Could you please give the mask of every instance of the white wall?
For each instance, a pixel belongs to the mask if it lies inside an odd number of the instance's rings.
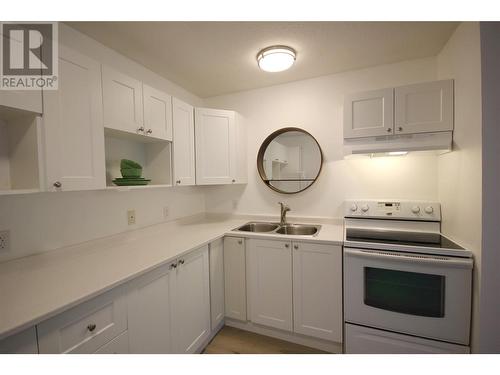
[[[481,177],[481,65],[479,23],[461,23],[437,58],[438,74],[439,79],[453,78],[455,82],[455,112],[454,135],[454,151],[443,155],[438,158],[438,194],[442,207],[442,229],[443,233],[474,252],[475,262],[473,316],[473,350],[477,349],[478,331],[481,258],[481,190],[482,186]]]
[[[481,43],[482,91],[482,118],[483,192],[482,215],[483,219],[482,252],[481,292],[480,303],[480,319],[479,352],[484,353],[500,353],[500,327],[498,320],[500,313],[500,295],[499,291],[500,281],[500,196],[499,192],[500,180],[500,148],[498,144],[500,137],[500,69],[500,22],[482,22],[480,26]]]
[[[205,206],[203,187],[181,187],[131,191],[127,192],[103,191],[47,193],[13,196],[0,196],[0,230],[10,230],[11,238],[11,252],[0,253],[0,261],[49,250],[164,221],[163,208],[168,205],[169,211],[168,220],[204,212]],[[59,35],[62,43],[120,71],[130,75],[193,105],[201,105],[201,99],[140,65],[80,33],[64,24],[60,24]],[[128,227],[126,213],[128,209],[136,209],[136,224]]]
[[[244,186],[210,187],[207,194],[207,212],[233,212],[247,214],[278,214],[278,201],[283,200],[291,205],[292,215],[334,217],[342,217],[341,205],[345,198],[386,198],[428,200],[438,200],[436,156],[412,154],[402,157],[369,158],[365,157],[344,160],[343,156],[342,119],[343,97],[345,93],[400,85],[436,79],[436,58],[428,58],[348,72],[206,99],[205,106],[236,110],[243,116],[248,134],[248,158],[249,184]],[[271,190],[261,181],[256,170],[256,156],[261,143],[272,131],[289,126],[299,127],[308,131],[317,139],[323,150],[325,161],[319,180],[304,192],[294,195],[282,195]]]

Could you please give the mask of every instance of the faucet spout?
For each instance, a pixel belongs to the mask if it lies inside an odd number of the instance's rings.
[[[280,224],[281,226],[286,225],[286,213],[291,210],[290,207],[283,202],[278,202],[280,205],[281,210],[280,217]]]

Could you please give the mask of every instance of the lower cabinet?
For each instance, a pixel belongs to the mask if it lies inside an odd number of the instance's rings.
[[[205,340],[207,340],[210,334],[210,306],[209,267],[208,246],[204,246],[199,249],[179,259],[176,270],[175,287],[173,326],[174,349],[176,353],[193,353],[197,351]]]
[[[106,344],[97,350],[94,354],[126,354],[130,353],[129,346],[129,336],[127,331],[124,332],[110,342]]]
[[[248,272],[250,304],[250,319],[252,322],[288,331],[293,331],[292,294],[292,253],[290,241],[256,240],[252,239],[248,240],[249,262],[247,270]]]
[[[35,327],[31,327],[21,332],[8,337],[6,339],[0,340],[0,354],[37,354],[38,352],[37,340],[36,335],[36,331]]]
[[[245,321],[247,320],[247,301],[246,278],[246,262],[245,239],[238,237],[224,237],[224,282],[225,304],[225,316],[229,318]]]
[[[308,243],[293,242],[293,294],[294,316],[294,332],[336,342],[342,342],[342,247],[338,246]]]
[[[210,288],[210,304],[211,326],[212,331],[220,325],[224,318],[224,244],[222,239],[219,239],[209,244]]]

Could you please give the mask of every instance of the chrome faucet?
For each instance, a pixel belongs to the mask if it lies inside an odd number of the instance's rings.
[[[284,202],[277,202],[279,203],[281,208],[280,223],[281,226],[286,225],[286,213],[291,210],[290,209]]]

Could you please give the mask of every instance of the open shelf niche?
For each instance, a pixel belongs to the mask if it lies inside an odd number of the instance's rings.
[[[106,184],[108,189],[142,189],[164,187],[168,187],[172,185],[171,161],[171,142],[152,138],[140,135],[136,135],[109,129],[105,129],[105,147],[106,169]],[[122,177],[120,170],[120,163],[121,159],[127,159],[132,160],[142,165],[143,169],[142,178],[151,179],[150,185],[138,186],[117,186],[111,180]]]
[[[43,176],[45,175],[43,169],[42,124],[42,120],[40,116],[34,113],[2,106],[0,106],[0,195],[30,193],[42,191],[44,185]]]

